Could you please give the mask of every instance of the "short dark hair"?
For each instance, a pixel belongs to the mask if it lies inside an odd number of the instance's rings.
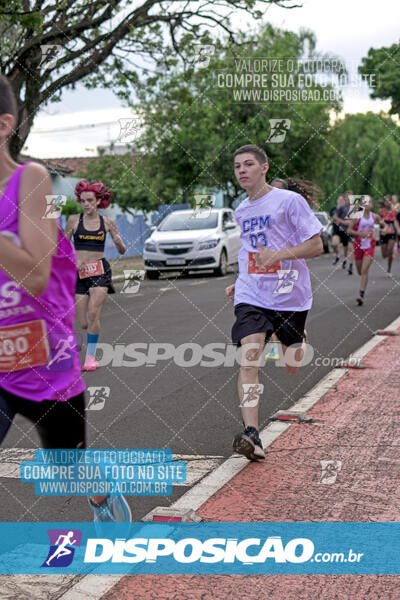
[[[268,163],[268,159],[267,155],[263,149],[254,144],[250,144],[239,147],[234,154],[235,159],[237,155],[245,153],[250,153],[254,155],[257,161],[261,164]]]
[[[8,79],[2,74],[0,74],[0,114],[11,114],[16,120],[18,114],[16,101],[13,89]]]

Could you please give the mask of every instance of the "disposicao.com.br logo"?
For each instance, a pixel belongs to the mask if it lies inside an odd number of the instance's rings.
[[[240,563],[244,565],[263,564],[269,559],[277,563],[290,563],[295,564],[304,563],[309,561],[314,562],[314,544],[309,538],[294,538],[284,544],[280,536],[270,536],[266,539],[258,538],[237,539],[227,538],[211,538],[203,540],[191,537],[182,539],[178,541],[168,538],[135,538],[127,539],[121,538],[114,541],[110,539],[88,538],[84,558],[84,563],[105,563],[109,561],[113,563],[154,563],[167,557],[178,563]],[[315,562],[347,562],[347,558],[344,553],[315,553]],[[359,561],[362,555],[349,550],[348,557],[355,557]]]
[[[379,573],[400,574],[398,555],[400,551],[400,523],[294,522],[275,523],[265,522],[167,522],[111,523],[107,522],[19,523],[0,523],[0,536],[3,548],[0,554],[0,573],[46,573],[85,574],[94,570],[98,574],[126,573],[147,574],[296,574],[375,574]]]

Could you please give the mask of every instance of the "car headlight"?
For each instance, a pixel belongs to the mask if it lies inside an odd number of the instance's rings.
[[[155,243],[151,242],[146,242],[144,246],[144,250],[148,252],[157,252],[157,249]]]
[[[214,248],[218,245],[220,240],[218,239],[213,239],[215,240],[210,240],[202,242],[200,242],[198,248],[200,249],[198,250],[210,249]]]

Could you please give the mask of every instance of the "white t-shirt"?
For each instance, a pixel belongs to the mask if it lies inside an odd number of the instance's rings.
[[[295,192],[275,188],[253,202],[247,198],[235,209],[235,218],[241,229],[242,248],[239,253],[239,276],[236,282],[234,304],[245,303],[270,309],[288,311],[302,311],[310,309],[312,304],[312,293],[309,272],[304,259],[286,260],[268,271],[255,265],[254,254],[260,251],[256,244],[268,246],[271,250],[280,250],[295,246],[322,232],[322,226],[303,197]]]

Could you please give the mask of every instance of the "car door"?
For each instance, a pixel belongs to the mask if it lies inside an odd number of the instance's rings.
[[[238,255],[241,245],[240,235],[241,231],[235,220],[233,210],[224,210],[222,217],[222,226],[224,233],[226,237],[226,243],[228,250],[228,259],[230,263],[235,263],[238,259]]]

